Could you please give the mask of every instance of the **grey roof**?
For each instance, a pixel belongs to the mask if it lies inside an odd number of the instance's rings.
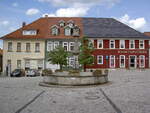
[[[112,18],[83,18],[83,34],[88,37],[95,38],[144,38],[148,39],[149,37],[146,36],[142,33],[118,21]]]

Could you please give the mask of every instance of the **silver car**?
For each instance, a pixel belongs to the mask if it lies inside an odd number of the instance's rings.
[[[26,71],[26,76],[32,77],[39,76],[40,76],[40,72],[38,70],[34,69],[30,69]]]

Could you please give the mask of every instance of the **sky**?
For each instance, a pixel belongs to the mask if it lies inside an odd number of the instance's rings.
[[[114,18],[141,32],[146,32],[150,31],[150,0],[0,0],[0,37],[12,32],[17,29],[21,27],[22,23],[22,22],[26,22],[28,24],[43,16],[46,14],[48,14],[50,18],[51,17],[93,17],[102,18],[100,17],[107,18]],[[2,40],[0,40],[0,48],[4,47],[3,46]]]

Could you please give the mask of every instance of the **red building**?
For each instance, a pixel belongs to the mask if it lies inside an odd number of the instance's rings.
[[[94,42],[94,46],[95,50],[94,50],[93,54],[95,58],[95,61],[93,66],[88,66],[87,68],[93,69],[98,68],[148,68],[149,66],[149,45],[148,40],[140,40],[136,39],[132,40],[127,39],[123,40],[117,39],[94,39],[93,42]]]
[[[109,18],[93,19],[92,18],[84,20],[83,24],[84,34],[90,39],[93,44],[95,49],[93,53],[93,55],[95,58],[94,64],[91,66],[87,66],[86,68],[90,69],[109,68],[125,68],[129,69],[134,68],[149,68],[149,41],[150,37],[149,37],[138,31],[137,31],[130,27],[114,19]]]

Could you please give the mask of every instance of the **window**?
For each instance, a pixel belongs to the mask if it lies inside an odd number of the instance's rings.
[[[17,43],[17,52],[21,52],[21,43],[19,43],[21,42]]]
[[[65,35],[67,36],[71,36],[71,28],[68,26],[66,26],[65,31]]]
[[[43,69],[43,60],[39,60],[37,61],[38,69]]]
[[[37,34],[37,30],[23,30],[23,35],[36,35]]]
[[[139,40],[139,47],[140,49],[144,49],[144,40]]]
[[[30,52],[30,43],[26,43],[26,52]]]
[[[17,60],[17,68],[20,69],[21,69],[21,60]]]
[[[73,28],[73,36],[79,36],[80,29],[76,26]]]
[[[54,26],[52,29],[52,35],[58,35],[58,27]]]
[[[25,60],[25,69],[30,69],[30,60]]]
[[[125,49],[125,40],[120,40],[120,49]]]
[[[68,58],[69,62],[70,63],[68,63],[70,67],[74,67],[75,65],[75,60],[74,56],[72,56]]]
[[[53,42],[52,41],[48,41],[47,44],[47,51],[52,51],[53,49]]]
[[[96,48],[101,49],[103,48],[103,40],[98,40],[98,47]]]
[[[10,65],[11,67],[11,60],[9,60],[11,59],[7,60],[7,65]]]
[[[94,40],[90,39],[88,41],[88,46],[93,47],[94,45]]]
[[[40,52],[40,43],[35,43],[35,52]]]
[[[73,51],[74,49],[74,42],[70,42],[69,45],[70,51]]]
[[[120,68],[124,68],[125,66],[125,56],[124,55],[120,55]]]
[[[110,40],[110,48],[113,49],[115,48],[115,40]]]
[[[65,25],[65,21],[61,20],[59,22],[60,27],[66,26]]]
[[[12,52],[12,42],[8,42],[8,52]]]
[[[115,68],[115,56],[114,55],[110,55],[110,68]]]
[[[97,64],[103,64],[103,57],[104,56],[101,55],[97,56]]]
[[[145,56],[144,55],[140,55],[139,58],[139,66],[140,68],[144,68],[145,66]]]
[[[63,42],[63,44],[64,50],[68,51],[68,42]]]
[[[54,43],[54,49],[57,49],[55,48],[59,46],[59,43],[60,42],[56,41]]]
[[[135,49],[135,41],[134,40],[130,40],[130,44],[128,45],[130,45],[130,49]]]

